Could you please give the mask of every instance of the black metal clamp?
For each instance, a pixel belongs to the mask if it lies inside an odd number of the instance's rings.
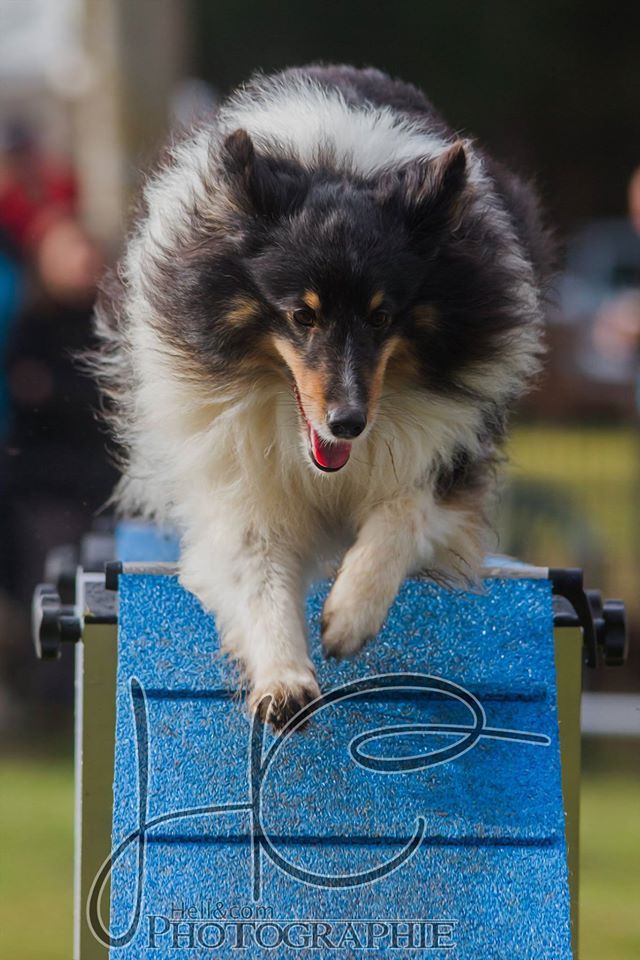
[[[61,563],[56,571],[56,584],[47,583],[38,585],[34,593],[32,613],[33,638],[37,656],[41,659],[54,659],[60,657],[62,644],[66,642],[74,643],[81,639],[84,622],[117,623],[117,598],[114,594],[124,565],[119,561],[108,561],[104,564],[105,576],[91,586],[94,596],[88,603],[88,585],[80,586],[80,579],[87,580],[82,567]],[[584,589],[583,570],[577,568],[549,568],[548,575],[554,596],[559,599],[554,608],[554,627],[580,627],[583,632],[584,664],[593,668],[597,666],[600,658],[606,666],[619,666],[625,663],[628,651],[627,629],[623,602],[619,600],[602,600],[600,591]],[[83,593],[83,610],[77,602]]]
[[[585,590],[582,570],[578,568],[568,568],[564,569],[550,568],[549,575],[554,595],[565,599],[569,608],[556,610],[553,623],[557,626],[576,626],[582,628],[584,641],[583,645],[585,666],[597,667],[600,653],[606,666],[619,666],[625,663],[628,653],[628,640],[624,605],[621,600],[611,599],[603,601],[600,591],[594,590]]]
[[[83,621],[75,605],[63,603],[58,589],[50,583],[36,586],[32,603],[32,633],[36,654],[39,659],[58,659],[61,654],[61,645],[65,642],[75,643],[82,637]]]
[[[46,581],[35,588],[32,603],[32,638],[38,659],[58,659],[61,654],[62,643],[74,643],[81,639],[85,622],[116,622],[115,615],[94,612],[92,604],[87,604],[89,589],[87,574],[97,575],[104,567],[106,560],[113,556],[113,538],[108,529],[99,528],[84,536],[80,545],[63,544],[52,549],[46,557],[44,575]]]

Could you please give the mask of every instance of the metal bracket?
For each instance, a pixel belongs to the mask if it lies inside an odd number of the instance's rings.
[[[623,601],[612,599],[603,601],[600,591],[594,590],[585,590],[582,570],[578,568],[550,568],[548,574],[552,584],[553,594],[567,601],[570,609],[561,609],[556,612],[554,620],[556,626],[579,626],[583,632],[583,658],[586,666],[596,668],[600,653],[606,666],[619,666],[625,664],[628,653],[628,639]]]
[[[105,575],[89,574],[78,566],[72,579],[69,569],[61,570],[57,584],[40,584],[34,592],[32,616],[34,646],[39,659],[54,659],[60,656],[62,642],[75,642],[81,638],[85,622],[117,623],[117,597],[112,596],[118,589],[119,575],[124,572],[175,573],[175,564],[124,564],[120,561],[108,561],[105,565]],[[602,600],[600,591],[584,589],[583,570],[576,568],[549,568],[545,573],[552,584],[553,595],[560,600],[554,608],[554,627],[580,627],[583,632],[583,661],[590,668],[596,667],[600,657],[606,666],[619,666],[625,663],[629,651],[624,606],[621,600]],[[89,578],[96,581],[90,584],[96,596],[88,600]]]

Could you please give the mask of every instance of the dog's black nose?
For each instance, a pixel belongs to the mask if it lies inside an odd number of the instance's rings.
[[[333,408],[328,411],[327,420],[330,430],[335,437],[342,439],[352,439],[360,435],[366,427],[367,419],[365,414],[360,410],[356,408]]]

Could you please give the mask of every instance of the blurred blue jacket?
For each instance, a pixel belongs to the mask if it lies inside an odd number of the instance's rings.
[[[11,258],[0,251],[0,440],[4,440],[7,434],[10,418],[9,394],[7,380],[6,358],[5,353],[10,334],[21,304],[22,284],[22,272],[18,264]]]

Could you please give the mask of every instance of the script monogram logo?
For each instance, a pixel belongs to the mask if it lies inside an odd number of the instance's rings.
[[[414,723],[392,724],[363,732],[351,740],[348,749],[351,761],[365,769],[386,774],[416,771],[451,762],[474,748],[482,739],[503,740],[548,747],[550,740],[545,735],[488,726],[484,707],[475,695],[460,685],[439,677],[416,673],[392,673],[367,677],[336,688],[304,707],[265,749],[265,727],[256,712],[252,720],[249,741],[249,781],[247,798],[239,801],[183,809],[149,817],[148,806],[149,762],[149,724],[147,699],[143,687],[135,677],[130,680],[130,695],[134,721],[138,783],[137,826],[111,852],[94,879],[87,902],[87,921],[96,939],[108,946],[121,947],[131,942],[140,926],[147,837],[149,832],[160,825],[191,817],[225,815],[235,812],[249,814],[251,819],[251,864],[254,902],[260,901],[263,857],[290,876],[307,885],[326,888],[350,888],[372,883],[399,869],[413,857],[425,837],[426,820],[416,816],[412,837],[396,855],[373,868],[349,874],[322,874],[306,870],[291,863],[282,856],[265,829],[262,813],[262,787],[270,766],[297,730],[312,717],[336,703],[388,693],[433,696],[450,699],[467,707],[470,722],[459,724],[437,723]],[[133,908],[127,930],[115,935],[105,928],[100,917],[101,895],[115,865],[132,845],[136,846],[137,862]],[[375,742],[410,735],[442,735],[454,738],[453,742],[428,752],[406,756],[377,756],[365,749]]]

